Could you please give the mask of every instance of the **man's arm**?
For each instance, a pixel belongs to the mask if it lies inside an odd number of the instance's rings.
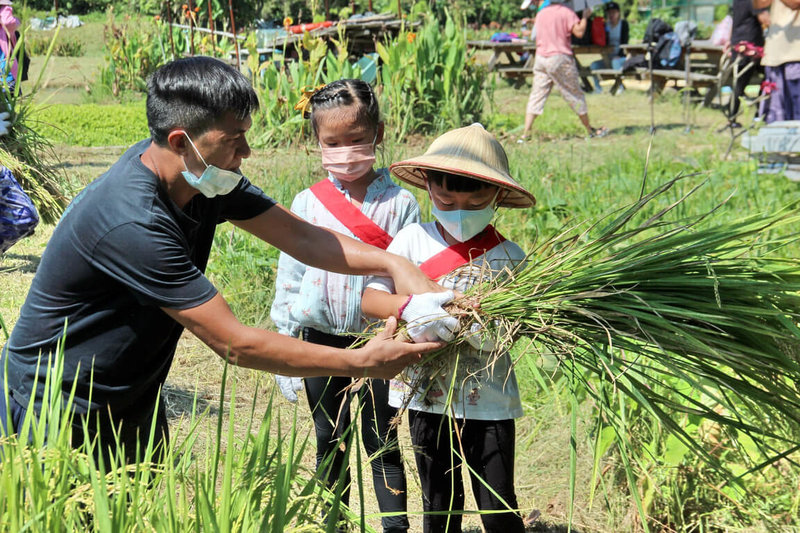
[[[581,20],[572,27],[572,33],[575,37],[579,39],[583,37],[585,33],[587,26],[588,22],[588,18],[591,16],[592,10],[587,6],[583,11]]]
[[[770,7],[772,0],[753,0],[753,7],[757,10],[764,9]]]
[[[271,244],[305,264],[318,268],[339,273],[359,275],[376,275],[392,277],[398,293],[413,294],[443,291],[442,287],[428,278],[414,265],[406,259],[325,228],[316,226],[296,216],[280,205],[276,205],[265,212],[251,219],[238,221],[230,220],[233,224]]]
[[[191,309],[179,310],[163,308],[164,312],[189,330],[218,354],[236,365],[291,376],[332,376],[373,377],[387,379],[395,376],[405,367],[420,360],[420,354],[441,347],[441,343],[431,342],[411,344],[392,339],[397,323],[395,319],[388,319],[386,328],[361,348],[344,350],[305,342],[273,332],[243,325],[235,317],[222,296],[217,294],[209,301]]]

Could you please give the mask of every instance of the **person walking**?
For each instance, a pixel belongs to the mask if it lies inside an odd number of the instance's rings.
[[[522,143],[529,139],[531,129],[536,118],[543,113],[545,103],[554,85],[558,88],[565,100],[576,113],[586,130],[588,137],[602,137],[608,133],[607,127],[595,128],[590,125],[585,97],[580,86],[580,79],[570,42],[570,35],[580,38],[584,35],[592,10],[588,6],[580,19],[571,9],[562,4],[551,1],[549,6],[538,11],[534,25],[536,44],[533,83],[526,109],[524,130],[517,142]]]

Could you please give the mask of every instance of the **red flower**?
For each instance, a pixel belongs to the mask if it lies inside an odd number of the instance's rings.
[[[750,42],[745,41],[741,41],[737,43],[731,48],[736,52],[741,55],[748,57],[763,57],[763,47],[757,46]]]
[[[763,94],[768,95],[772,93],[777,87],[777,84],[774,82],[766,80],[764,80],[761,84],[760,88],[762,93]]]

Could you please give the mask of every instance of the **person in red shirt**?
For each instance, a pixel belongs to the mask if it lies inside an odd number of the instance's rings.
[[[545,103],[553,86],[557,86],[565,100],[578,115],[589,137],[604,136],[609,131],[605,128],[593,128],[590,124],[585,98],[580,86],[580,80],[570,43],[570,35],[581,38],[586,30],[588,20],[591,14],[591,9],[587,7],[580,18],[569,8],[559,3],[551,3],[537,13],[534,29],[536,37],[536,52],[532,88],[527,105],[524,131],[518,142],[525,142],[528,138],[534,121],[543,111]]]

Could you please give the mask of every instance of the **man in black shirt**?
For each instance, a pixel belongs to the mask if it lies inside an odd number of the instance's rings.
[[[241,324],[204,273],[217,224],[226,220],[310,265],[342,273],[391,275],[404,292],[417,293],[440,289],[408,261],[332,231],[308,224],[277,204],[238,173],[241,161],[251,153],[245,136],[259,102],[247,78],[221,61],[205,57],[179,59],[160,68],[148,82],[147,115],[151,138],[133,145],[106,173],[88,185],[68,207],[50,239],[17,322],[0,357],[0,369],[7,365],[8,396],[0,384],[0,430],[5,426],[9,414],[13,433],[27,408],[41,410],[49,358],[63,347],[63,395],[66,399],[75,383],[73,432],[75,444],[83,442],[81,418],[88,418],[90,431],[97,431],[104,445],[114,444],[113,433],[118,432],[128,460],[136,459],[136,446],[143,447],[155,415],[158,439],[166,438],[167,428],[163,407],[156,400],[169,370],[180,335],[185,327],[232,364],[293,376],[366,376],[389,378],[439,343],[408,344],[391,339],[396,322],[360,349],[344,350],[313,344]]]

